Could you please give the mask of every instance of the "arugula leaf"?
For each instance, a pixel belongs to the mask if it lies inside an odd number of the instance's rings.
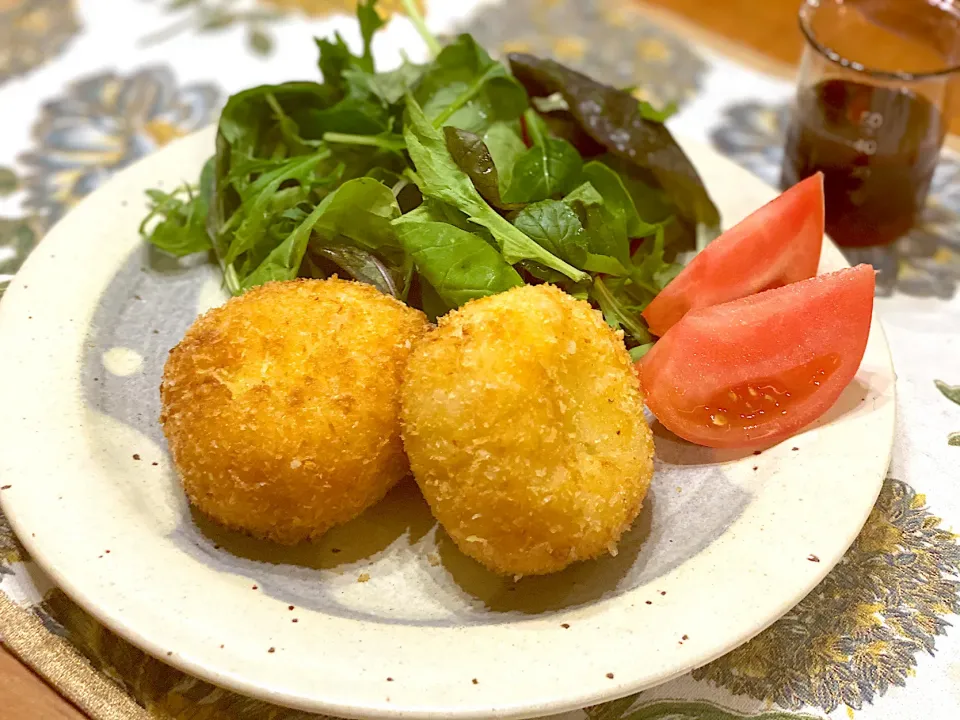
[[[352,93],[358,96],[369,95],[377,98],[386,106],[391,106],[402,100],[406,93],[412,91],[417,85],[427,67],[405,61],[393,71],[375,73],[369,73],[357,68],[350,68],[344,71],[343,75]]]
[[[671,281],[677,277],[684,268],[684,265],[677,263],[665,263],[663,267],[655,271],[653,277],[655,285],[659,291],[664,290]]]
[[[654,346],[656,342],[650,342],[632,348],[628,351],[632,362],[636,363],[646,355]]]
[[[381,17],[376,8],[378,0],[358,0],[357,7],[357,15],[364,47],[362,56],[357,63],[360,68],[369,73],[375,73],[374,60],[372,50],[372,44],[375,33],[386,24],[385,20]]]
[[[158,190],[148,190],[147,194],[151,201],[150,211],[138,228],[141,236],[160,250],[179,257],[212,249],[212,245],[206,231],[205,222],[207,211],[206,202],[188,184],[168,194]],[[159,216],[163,219],[148,232],[147,227],[154,218]],[[184,194],[187,199],[180,199]]]
[[[401,0],[406,14],[429,49],[432,56],[436,57],[441,50],[440,44],[427,27],[416,0]]]
[[[215,167],[214,158],[210,158],[203,167],[197,192],[187,184],[168,194],[158,190],[146,190],[151,202],[150,211],[138,228],[141,236],[160,250],[179,257],[212,249],[212,243],[205,227],[214,180]],[[158,216],[162,218],[148,233],[147,227],[154,218]],[[181,199],[180,195],[186,195],[186,199]]]
[[[517,158],[513,168],[511,181],[504,194],[504,201],[511,203],[523,203],[534,202],[565,194],[574,189],[579,181],[583,166],[582,158],[575,148],[565,140],[551,137],[546,134],[545,129],[535,112],[529,110],[525,117],[536,119],[527,123],[527,127],[534,145]]]
[[[443,136],[428,120],[423,111],[412,96],[407,96],[408,121],[404,129],[408,151],[416,167],[419,186],[424,195],[450,204],[462,211],[474,222],[489,229],[499,245],[504,258],[510,265],[522,259],[533,260],[553,269],[576,281],[585,280],[588,276],[545,250],[489,207],[474,187],[469,177],[456,165],[446,148]]]
[[[349,48],[339,32],[335,32],[333,41],[323,38],[314,38],[316,44],[320,54],[318,62],[318,66],[326,86],[342,93],[345,92],[344,71],[351,67],[355,59]]]
[[[578,267],[583,267],[587,257],[588,245],[586,234],[578,216],[568,204],[553,200],[547,200],[529,205],[514,219],[515,226],[551,253]]]
[[[342,94],[346,94],[347,84],[345,74],[348,70],[357,69],[366,73],[374,74],[374,61],[372,53],[372,42],[374,34],[386,23],[376,10],[377,0],[359,0],[357,4],[357,17],[363,43],[363,54],[359,57],[354,56],[338,31],[334,35],[334,42],[320,37],[314,39],[320,53],[318,65],[326,85]]]
[[[279,209],[276,196],[282,183],[295,181],[303,185],[310,184],[316,167],[328,155],[325,150],[312,155],[295,157],[280,167],[259,177],[244,194],[242,219],[234,233],[228,237],[220,236],[221,253],[226,264],[232,264],[243,254],[250,251],[260,241],[271,218],[268,209],[275,211]],[[295,206],[302,198],[297,197],[287,204],[289,208]]]
[[[652,242],[648,238],[633,256],[634,269],[630,276],[633,281],[655,295],[664,289],[668,283],[682,271],[683,266],[678,264],[666,262],[664,258],[665,232],[665,226],[658,226]]]
[[[392,125],[392,119],[387,109],[371,97],[351,94],[332,107],[320,109],[312,109],[305,112],[302,118],[303,125],[308,128],[311,136],[321,138],[330,133],[346,133],[358,135],[376,135],[389,132]]]
[[[326,209],[322,203],[312,211],[283,242],[274,248],[253,272],[241,280],[240,287],[242,292],[271,281],[291,280],[297,277],[301,265],[308,245],[313,226]]]
[[[414,222],[399,220],[394,226],[404,249],[412,258],[417,270],[449,308],[456,308],[473,299],[502,292],[524,283],[519,275],[500,255],[496,250],[478,236],[442,222]]]
[[[305,132],[310,129],[302,127],[302,120],[305,113],[332,107],[337,101],[337,92],[330,87],[312,82],[291,82],[278,85],[263,85],[245,90],[230,97],[221,113],[217,132],[236,156],[248,158],[272,158],[280,154],[280,159],[291,154],[286,144],[289,127],[278,121],[276,114],[279,106],[284,116],[296,123],[297,129],[310,139],[319,140],[322,134]]]
[[[679,111],[676,102],[671,101],[661,109],[657,109],[649,103],[640,99],[638,102],[640,112],[643,118],[654,122],[663,123]]]
[[[596,141],[615,154],[642,168],[649,169],[676,205],[682,216],[707,227],[719,227],[719,215],[692,163],[663,124],[646,119],[637,100],[629,94],[603,84],[551,60],[544,60],[525,54],[510,54],[509,59],[514,75],[527,89],[532,96],[548,96],[558,92],[562,94],[579,125]]]
[[[504,65],[494,60],[470,35],[464,34],[443,49],[421,79],[414,96],[435,128],[449,125],[480,133],[494,122],[515,120],[528,108],[528,99],[523,87],[512,78]]]
[[[639,314],[634,314],[607,286],[601,278],[597,276],[594,280],[591,296],[600,307],[605,319],[610,326],[616,329],[622,329],[641,345],[651,343],[653,339]]]
[[[351,145],[378,148],[387,152],[400,153],[405,149],[405,143],[402,136],[387,132],[374,135],[360,135],[332,132],[326,132],[323,136],[324,141],[330,144]]]

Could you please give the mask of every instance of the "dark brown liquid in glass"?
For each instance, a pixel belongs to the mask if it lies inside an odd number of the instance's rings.
[[[835,79],[825,81],[800,93],[796,112],[787,137],[782,183],[786,188],[819,171],[824,172],[827,233],[841,246],[862,246],[888,244],[910,229],[925,201],[946,128],[936,107],[923,97],[905,90],[898,90]]]

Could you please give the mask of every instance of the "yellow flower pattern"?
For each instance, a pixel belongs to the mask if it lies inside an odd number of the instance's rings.
[[[915,667],[918,653],[935,653],[937,636],[944,635],[950,623],[944,617],[960,612],[960,550],[954,534],[940,527],[941,519],[928,513],[925,497],[901,481],[888,479],[865,527],[843,560],[813,592],[783,618],[753,640],[694,673],[695,678],[709,680],[737,694],[743,694],[793,710],[816,706],[829,713],[844,705],[857,711],[893,686],[903,686]]]
[[[352,14],[356,6],[355,0],[259,0],[263,5],[285,11],[298,11],[313,17],[321,17],[336,13]],[[402,11],[402,2],[398,0],[382,0],[378,7],[384,14],[389,15]]]
[[[23,560],[27,558],[27,553],[22,547],[14,534],[2,512],[0,512],[0,577],[4,572],[4,565]]]
[[[74,0],[0,0],[0,85],[11,78],[25,74],[60,53],[79,29]]]

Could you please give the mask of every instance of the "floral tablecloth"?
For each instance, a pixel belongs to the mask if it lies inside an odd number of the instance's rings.
[[[951,628],[960,609],[960,550],[950,526],[960,515],[960,386],[960,324],[960,158],[945,152],[921,226],[891,249],[859,251],[850,260],[872,262],[879,270],[878,305],[898,371],[898,429],[893,461],[879,501],[863,532],[840,565],[790,613],[751,642],[683,678],[635,696],[563,716],[599,720],[691,720],[852,718],[914,720],[957,716],[960,705],[960,633]],[[47,229],[110,175],[170,141],[212,122],[227,95],[249,85],[311,76],[316,54],[310,38],[338,29],[353,40],[352,0],[0,0],[0,291]],[[682,111],[670,121],[675,130],[706,141],[773,185],[778,182],[783,128],[793,86],[691,44],[651,22],[627,0],[513,0],[493,2],[431,0],[429,24],[441,33],[467,29],[489,47],[552,55],[618,85],[640,87],[645,98],[656,103],[677,102]],[[160,663],[108,632],[49,582],[25,553],[0,514],[0,631],[7,645],[95,718],[260,719],[312,717],[225,692]],[[400,18],[387,29],[415,48],[419,44],[412,27]],[[383,3],[393,13],[398,2]]]

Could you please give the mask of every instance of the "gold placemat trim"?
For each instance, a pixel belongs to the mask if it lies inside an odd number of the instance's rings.
[[[12,602],[4,593],[0,591],[0,634],[6,647],[80,709],[95,720],[150,720],[149,714],[129,697],[114,683],[96,671],[80,653],[65,640],[47,630],[34,614]]]

